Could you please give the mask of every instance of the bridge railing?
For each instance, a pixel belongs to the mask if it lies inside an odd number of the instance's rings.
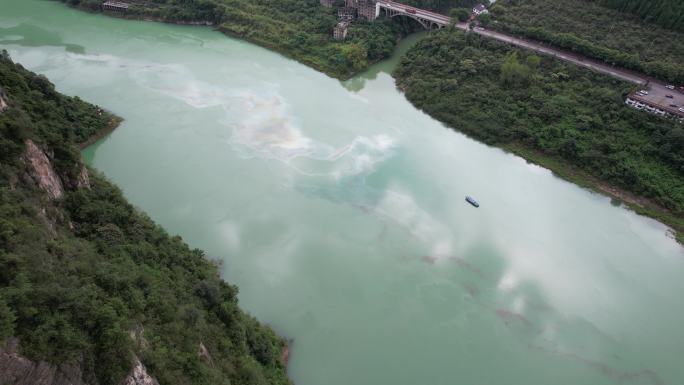
[[[427,19],[433,22],[447,25],[451,22],[451,18],[448,16],[440,14],[430,11],[410,6],[400,3],[392,1],[377,1],[377,16],[379,16],[379,12],[380,8],[404,11],[411,16],[422,17]],[[414,13],[408,12],[407,10],[412,10],[416,12]]]

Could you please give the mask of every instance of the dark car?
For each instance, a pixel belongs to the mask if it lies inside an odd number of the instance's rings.
[[[673,95],[666,95],[666,97],[672,99],[673,97]]]
[[[670,107],[677,108],[678,108],[678,105],[672,104],[671,103]]]

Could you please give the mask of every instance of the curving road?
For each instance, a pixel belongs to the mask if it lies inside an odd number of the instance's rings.
[[[684,94],[667,88],[666,84],[640,73],[612,66],[598,60],[588,58],[582,55],[549,46],[536,41],[530,41],[480,27],[474,27],[473,32],[480,35],[543,54],[552,56],[570,63],[629,82],[640,85],[642,89],[648,90],[648,94],[639,96],[640,99],[659,107],[664,110],[684,118]],[[412,7],[393,1],[377,1],[376,6],[376,17],[380,12],[381,8],[390,11],[395,11],[410,17],[442,26],[448,25],[451,21],[451,17]],[[456,23],[457,28],[468,31],[470,25],[466,22]]]
[[[646,77],[643,75],[619,68],[614,67],[599,61],[587,58],[581,55],[555,48],[536,42],[522,39],[476,26],[473,31],[477,34],[541,53],[553,56],[566,61],[630,82],[643,85],[654,82],[654,80]],[[465,23],[458,23],[457,27],[464,30],[468,30],[468,25]]]
[[[548,46],[538,42],[522,39],[476,26],[472,32],[520,47],[555,57],[562,60],[626,81],[640,85],[645,89],[649,91],[649,95],[639,97],[675,114],[684,117],[684,112],[680,111],[679,108],[684,108],[684,94],[667,88],[665,83],[642,74],[621,68],[617,68],[597,60],[587,58],[587,57],[563,50]],[[469,28],[467,23],[457,23],[457,28],[465,30]]]

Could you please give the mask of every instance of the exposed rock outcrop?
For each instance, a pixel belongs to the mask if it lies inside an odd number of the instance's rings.
[[[84,164],[82,162],[80,165],[81,167],[79,175],[76,182],[76,188],[81,189],[90,189],[91,187],[89,179],[88,171]]]
[[[49,238],[52,239],[56,238],[57,234],[56,224],[54,220],[50,218],[47,211],[44,206],[37,211],[37,215],[45,225]]]
[[[2,87],[0,87],[0,113],[4,111],[8,106],[7,99],[7,97]]]
[[[29,167],[30,179],[46,192],[51,200],[61,198],[64,194],[65,190],[87,189],[91,188],[87,167],[80,160],[79,164],[80,168],[78,175],[74,178],[63,175],[61,179],[52,166],[49,154],[47,154],[31,140],[25,140],[26,150],[24,154],[24,159]]]
[[[11,337],[4,346],[0,345],[0,385],[88,385],[83,379],[81,367],[79,363],[61,365],[58,367],[43,361],[35,362],[19,354],[19,340]],[[139,359],[135,357],[132,370],[122,383],[122,385],[159,385],[156,379],[149,375],[146,368]]]
[[[135,327],[129,332],[131,339],[135,342],[138,349],[144,350],[148,348],[149,344],[144,335],[144,328],[142,324],[136,323]]]
[[[48,157],[31,139],[25,141],[26,147],[26,151],[24,157],[27,163],[30,167],[30,171],[31,177],[40,188],[46,191],[50,199],[54,200],[60,198],[64,195],[64,188],[61,180],[56,173]]]
[[[133,369],[129,375],[124,379],[123,385],[159,385],[156,379],[155,379],[148,374],[146,368],[136,356]]]
[[[211,356],[208,350],[205,345],[201,342],[200,342],[198,350],[198,357],[209,366],[213,367],[213,361]]]
[[[292,340],[288,340],[286,344],[283,348],[281,352],[280,360],[283,365],[287,367],[290,357],[290,348],[293,342]]]
[[[80,368],[75,365],[64,365],[56,367],[42,361],[36,363],[24,357],[18,353],[18,340],[12,338],[3,349],[0,349],[0,384],[7,385],[88,385],[82,381],[82,374]]]

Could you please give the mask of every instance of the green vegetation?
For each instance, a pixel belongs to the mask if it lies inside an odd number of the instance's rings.
[[[83,168],[76,145],[112,123],[112,116],[78,99],[60,95],[44,77],[33,74],[16,64],[3,52],[0,56],[0,85],[8,96],[9,108],[0,113],[0,347],[9,336],[19,337],[22,354],[33,360],[44,360],[55,365],[73,365],[81,369],[84,382],[106,385],[120,384],[132,366],[134,354],[162,384],[289,384],[280,356],[285,344],[273,332],[239,309],[237,299],[237,288],[221,281],[217,266],[206,259],[202,251],[189,248],[178,236],[171,236],[126,201],[120,190],[91,170],[90,188],[78,187],[74,180]],[[44,150],[65,187],[65,196],[52,202],[31,180],[29,166],[22,156],[28,139]],[[197,354],[201,343],[208,349],[211,362]]]
[[[337,22],[336,8],[331,9],[321,6],[319,0],[150,0],[143,2],[131,1],[131,8],[125,16],[135,18],[149,18],[170,22],[211,22],[221,32],[244,39],[284,54],[331,76],[341,78],[348,78],[366,68],[373,63],[390,56],[396,44],[397,38],[410,30],[411,26],[394,23],[389,20],[379,20],[373,23],[363,22],[355,23],[350,29],[348,38],[340,43],[332,38],[332,31]],[[93,11],[100,11],[102,2],[98,0],[60,0],[73,6]]]
[[[602,6],[601,1],[581,0],[499,0],[491,8],[494,21],[490,27],[515,35],[521,35],[545,42],[618,66],[634,70],[674,83],[684,83],[684,33],[666,29],[641,21],[632,15]],[[642,0],[643,4],[654,2]]]
[[[410,50],[395,72],[398,84],[412,103],[437,119],[484,142],[506,148],[549,167],[569,179],[607,191],[614,185],[628,193],[614,195],[642,205],[639,211],[660,219],[680,232],[684,232],[684,125],[673,120],[660,118],[626,107],[623,101],[631,85],[548,57],[539,57],[507,45],[472,34],[444,30],[433,34]]]
[[[684,32],[684,3],[680,0],[601,0],[600,3],[605,6],[635,15],[647,22],[652,22],[665,28]]]
[[[450,15],[452,19],[452,21],[456,19],[459,21],[463,22],[468,20],[470,16],[470,12],[468,9],[462,8],[455,8],[450,11]]]

